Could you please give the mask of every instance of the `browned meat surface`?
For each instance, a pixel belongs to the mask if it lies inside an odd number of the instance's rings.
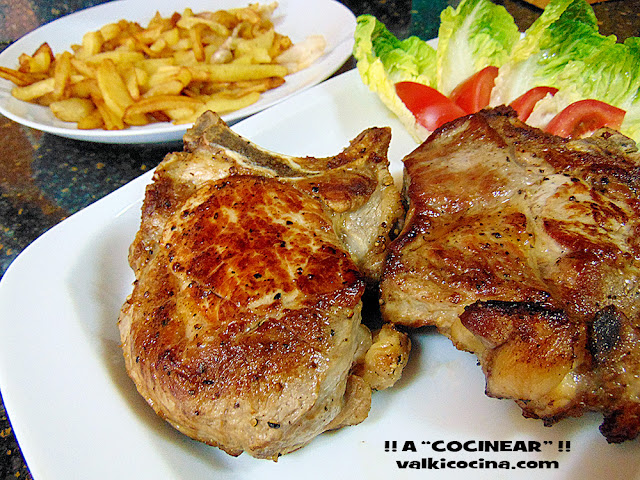
[[[390,247],[390,255],[381,285],[382,309],[385,320],[410,326],[434,325],[460,349],[476,353],[486,376],[486,394],[516,400],[526,417],[541,418],[547,424],[591,410],[604,413],[602,432],[611,443],[637,437],[640,427],[640,342],[639,315],[640,283],[639,158],[631,141],[612,131],[602,131],[592,138],[571,140],[549,135],[520,123],[509,108],[504,107],[463,118],[446,125],[405,158],[405,196],[409,207],[403,231]]]
[[[361,323],[362,297],[367,281],[374,283],[380,277],[386,244],[402,213],[399,194],[390,176],[386,154],[390,138],[389,129],[373,128],[364,132],[341,153],[332,158],[294,158],[272,154],[235,135],[215,114],[206,114],[185,137],[185,151],[169,155],[158,167],[143,202],[141,227],[131,247],[129,260],[136,277],[133,291],[122,308],[119,322],[126,367],[138,390],[156,412],[183,433],[236,455],[245,451],[256,457],[272,459],[302,447],[323,431],[361,422],[369,413],[372,389],[387,388],[399,377],[410,349],[408,336],[386,325],[382,341]],[[390,347],[396,364],[385,361]]]

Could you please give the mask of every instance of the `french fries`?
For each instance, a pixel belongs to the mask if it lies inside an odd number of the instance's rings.
[[[71,50],[55,54],[46,42],[31,55],[21,54],[17,70],[0,66],[0,77],[13,83],[12,95],[17,99],[49,107],[54,116],[63,121],[76,123],[78,129],[97,129],[118,130],[160,121],[170,121],[176,124],[193,123],[205,110],[213,110],[221,114],[244,108],[259,100],[261,93],[284,84],[286,75],[297,69],[276,59],[293,46],[290,38],[275,31],[271,18],[277,3],[266,5],[252,4],[247,7],[195,14],[190,8],[163,18],[158,12],[144,28],[135,22],[124,20],[104,25],[98,30],[85,33],[80,44],[72,45]]]

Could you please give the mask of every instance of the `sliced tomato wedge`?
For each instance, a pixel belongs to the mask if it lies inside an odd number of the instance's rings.
[[[578,138],[606,126],[614,129],[619,130],[624,118],[626,111],[598,100],[588,99],[572,103],[555,116],[549,123],[545,129],[548,132],[557,135],[570,138]]]
[[[465,111],[449,98],[434,88],[414,82],[400,82],[395,85],[396,92],[399,97],[416,118],[417,122],[428,130],[433,131],[445,123],[460,117],[466,115]]]
[[[548,94],[554,95],[559,90],[555,87],[539,86],[531,89],[511,102],[510,106],[515,109],[518,114],[518,118],[522,121],[526,121],[529,117],[536,104]]]
[[[490,99],[492,90],[495,84],[495,80],[499,72],[498,66],[487,66],[470,77],[455,88],[449,96],[452,100],[466,112],[470,114],[475,113],[488,106]]]

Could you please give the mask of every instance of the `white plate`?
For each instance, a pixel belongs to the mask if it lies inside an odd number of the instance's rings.
[[[300,91],[321,82],[336,72],[351,55],[356,21],[354,14],[343,5],[333,0],[278,0],[278,7],[274,15],[275,31],[288,35],[295,44],[314,34],[322,34],[328,42],[324,55],[308,68],[286,77],[285,84],[262,95],[259,101],[250,106],[223,116],[229,124],[275,104]],[[107,23],[124,19],[141,22],[145,26],[157,10],[165,17],[176,11],[181,12],[188,6],[195,12],[246,6],[250,0],[152,0],[124,0],[110,2],[71,14],[47,24],[24,36],[0,53],[0,66],[17,68],[19,56],[23,53],[31,54],[44,42],[48,42],[55,54],[70,49],[71,44],[80,44],[84,33],[95,30]],[[173,141],[181,139],[188,126],[160,123],[118,131],[94,130],[78,130],[75,124],[61,121],[54,117],[48,108],[20,101],[12,97],[10,93],[13,83],[0,78],[0,113],[17,122],[35,129],[65,137],[103,143],[149,143]]]
[[[552,428],[546,428],[538,421],[524,419],[513,402],[490,399],[484,395],[484,378],[472,355],[457,351],[448,340],[430,331],[415,332],[410,362],[399,384],[390,390],[375,393],[370,415],[363,423],[319,436],[309,445],[273,463],[243,455],[235,459],[215,448],[187,439],[155,415],[136,391],[125,371],[116,323],[120,307],[131,288],[132,275],[126,261],[128,247],[138,227],[143,189],[152,176],[149,172],[57,225],[32,244],[11,264],[0,285],[0,386],[13,427],[35,479],[279,479],[307,479],[528,478],[637,478],[640,470],[640,448],[637,442],[609,446],[597,430],[600,417],[593,415],[564,421]],[[393,134],[390,155],[394,175],[399,178],[402,157],[415,147],[413,140],[361,82],[354,69],[235,125],[234,129],[261,146],[290,155],[327,155],[338,152],[361,131],[370,126],[392,126]],[[424,472],[397,468],[397,462],[414,461],[421,463],[423,458],[458,462],[480,461],[485,467],[490,459],[509,463],[559,461],[559,469],[513,469],[508,471],[477,468],[450,468]],[[441,440],[455,445],[480,440],[541,442],[541,452],[493,452],[433,451]],[[405,451],[386,451],[387,442],[397,442],[397,448]],[[560,441],[569,442],[570,451],[560,451]]]

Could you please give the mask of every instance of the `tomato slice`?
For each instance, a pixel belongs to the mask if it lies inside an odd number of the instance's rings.
[[[531,89],[511,102],[510,106],[515,109],[518,114],[518,118],[522,121],[526,121],[537,103],[548,94],[554,95],[559,90],[555,87],[539,86]]]
[[[396,92],[402,101],[413,114],[420,125],[424,126],[428,131],[433,131],[445,123],[460,117],[466,115],[465,111],[449,98],[434,88],[421,84],[413,82],[400,82],[395,85]]]
[[[455,88],[451,93],[449,97],[466,112],[470,114],[475,113],[488,106],[490,100],[491,92],[495,84],[495,80],[499,72],[498,66],[488,66],[474,74]]]
[[[626,111],[601,101],[591,99],[587,99],[572,103],[555,116],[549,123],[545,129],[548,132],[557,135],[570,138],[576,138],[592,132],[602,127],[608,127],[619,130],[624,118]]]

